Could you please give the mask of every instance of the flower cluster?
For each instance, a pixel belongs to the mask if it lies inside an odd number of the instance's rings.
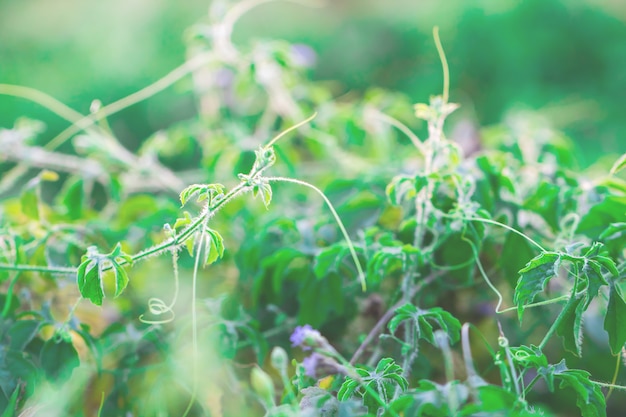
[[[328,343],[324,337],[317,330],[313,329],[310,325],[307,324],[303,326],[297,326],[290,337],[291,342],[293,347],[299,347],[303,350],[307,351],[317,347],[321,347],[327,345]]]

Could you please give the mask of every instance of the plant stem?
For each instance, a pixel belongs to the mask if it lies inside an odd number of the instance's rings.
[[[35,265],[16,265],[10,264],[0,263],[0,270],[16,271],[27,272],[38,272],[54,274],[67,275],[71,275],[76,273],[76,268],[68,267],[54,267]]]

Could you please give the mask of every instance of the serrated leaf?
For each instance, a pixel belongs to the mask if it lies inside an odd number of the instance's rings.
[[[436,323],[441,329],[445,331],[451,342],[455,343],[459,340],[461,327],[459,320],[444,310],[438,307],[426,310],[422,310],[411,304],[408,303],[396,309],[396,314],[389,322],[388,327],[391,333],[395,333],[400,324],[405,321],[410,321],[415,328],[417,337],[427,340],[431,344],[435,344],[432,322]]]
[[[609,300],[604,322],[604,329],[608,334],[610,347],[613,354],[616,355],[620,354],[626,342],[626,303],[624,300],[620,287],[616,285],[611,285],[609,295]]]
[[[417,307],[412,304],[408,303],[396,309],[395,315],[391,319],[388,324],[389,329],[392,334],[396,332],[399,326],[402,321],[408,320],[418,313]]]
[[[564,316],[557,327],[556,331],[563,339],[564,348],[570,352],[580,357],[582,353],[583,330],[582,325],[582,316],[587,304],[588,297],[582,295],[577,298],[568,302],[564,308]]]
[[[604,278],[602,272],[602,265],[598,262],[594,260],[588,260],[583,268],[582,273],[587,281],[587,300],[585,305],[585,309],[587,308],[592,299],[598,295],[600,287],[609,284]]]
[[[79,265],[77,272],[77,283],[81,296],[89,300],[96,305],[100,306],[104,297],[100,268],[99,267],[97,261],[87,258]]]
[[[544,252],[531,260],[524,268],[519,271],[520,276],[515,289],[514,301],[518,308],[518,315],[520,322],[522,319],[524,306],[533,302],[536,295],[543,291],[549,280],[558,274],[561,259],[559,254],[551,252]]]
[[[560,381],[559,388],[563,388],[568,387],[574,390],[576,394],[576,405],[580,409],[582,417],[606,417],[606,401],[599,385],[595,384],[589,379],[590,375],[587,371],[581,370],[572,370],[565,368],[563,359],[563,366],[554,373],[554,377]]]
[[[610,171],[610,174],[613,175],[617,173],[623,169],[626,168],[626,153],[625,153],[615,162]]]

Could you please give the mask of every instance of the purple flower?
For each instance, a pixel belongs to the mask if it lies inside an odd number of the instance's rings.
[[[345,368],[337,362],[334,358],[326,356],[317,352],[315,352],[303,359],[302,364],[305,375],[315,378],[331,375],[340,374],[345,374]]]
[[[320,357],[321,356],[315,353],[305,358],[304,359],[302,363],[303,366],[305,371],[305,375],[315,378],[316,376],[316,371]]]
[[[313,347],[318,346],[325,341],[319,332],[307,324],[303,326],[297,326],[290,337],[291,342],[293,347],[301,347],[303,351],[309,350]]]

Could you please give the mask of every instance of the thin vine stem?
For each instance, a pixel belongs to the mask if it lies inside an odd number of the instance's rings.
[[[198,340],[197,335],[198,331],[197,320],[196,302],[197,294],[197,277],[200,264],[199,264],[202,253],[202,246],[203,246],[206,233],[206,223],[204,223],[195,243],[198,244],[197,245],[192,276],[192,297],[191,302],[192,328],[192,347],[193,351],[192,364],[192,394],[186,409],[182,417],[186,417],[190,411],[197,396],[199,381],[199,375],[198,371],[199,361]],[[209,219],[205,218],[205,222]]]
[[[288,182],[304,186],[313,190],[322,197],[332,214],[348,246],[349,251],[356,267],[361,287],[364,292],[367,290],[366,279],[365,274],[362,268],[352,241],[342,221],[331,202],[321,190],[315,186],[307,182],[298,179],[283,177],[266,177],[265,180],[272,182]]]
[[[16,265],[12,264],[0,263],[0,270],[14,271],[29,272],[37,272],[54,274],[65,275],[71,275],[76,273],[77,269],[72,267],[54,267],[35,265],[22,265],[24,264]]]
[[[446,56],[439,36],[439,27],[435,26],[433,29],[433,35],[435,43],[439,56],[442,65],[443,77],[443,102],[446,103],[448,102],[449,92],[449,69]]]
[[[398,120],[392,117],[377,110],[369,112],[373,117],[383,121],[395,127],[407,136],[418,150],[423,157],[427,156],[427,152],[423,143],[416,134],[411,131],[408,127]]]
[[[506,229],[520,236],[539,249],[543,252],[549,252],[537,242],[525,234],[512,227],[500,222],[494,220],[481,218],[477,217],[460,217],[453,215],[445,213],[441,216],[451,218],[459,218],[463,220],[470,221],[480,222],[484,223],[498,226]]]

